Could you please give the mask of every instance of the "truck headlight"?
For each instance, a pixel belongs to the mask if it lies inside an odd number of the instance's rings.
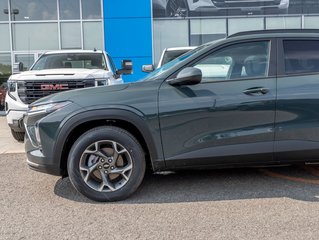
[[[96,80],[95,78],[96,84],[96,86],[104,86],[108,85],[108,79],[104,78],[97,78]]]
[[[16,90],[17,82],[15,81],[10,81],[9,79],[8,84],[8,92],[15,92]]]
[[[34,105],[29,106],[28,113],[30,115],[34,114],[49,113],[53,112],[66,106],[70,104],[71,102],[69,101],[66,101],[62,102],[50,103],[46,104]]]

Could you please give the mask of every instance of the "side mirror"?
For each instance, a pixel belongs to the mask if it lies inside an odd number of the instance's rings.
[[[148,73],[154,71],[154,66],[152,65],[143,65],[142,67],[142,71]]]
[[[128,74],[132,74],[133,72],[133,64],[131,60],[122,60],[122,69],[117,70],[116,73],[117,75]]]
[[[15,74],[17,74],[24,71],[24,67],[22,62],[17,62],[19,63],[14,63],[13,65],[13,69],[12,73]]]
[[[168,84],[175,86],[188,85],[194,85],[200,83],[202,79],[202,73],[200,69],[192,67],[187,67],[185,68],[179,72],[176,78],[167,80]]]

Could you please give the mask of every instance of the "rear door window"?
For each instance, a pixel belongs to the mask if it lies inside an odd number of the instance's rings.
[[[288,74],[311,73],[319,72],[319,40],[283,40],[284,57],[285,73]]]

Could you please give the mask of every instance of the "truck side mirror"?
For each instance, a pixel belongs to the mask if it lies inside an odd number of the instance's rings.
[[[143,65],[142,67],[142,71],[148,73],[154,71],[154,66],[150,64],[151,65]]]
[[[131,60],[122,60],[122,69],[117,70],[116,73],[117,75],[128,74],[132,74],[133,72],[133,64]]]
[[[14,63],[13,65],[13,69],[12,73],[15,74],[17,74],[24,71],[24,67],[22,62],[17,62],[19,63]]]

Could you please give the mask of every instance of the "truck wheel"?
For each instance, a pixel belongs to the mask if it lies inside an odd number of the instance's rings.
[[[145,161],[145,156],[142,147],[134,137],[129,132],[117,127],[105,126],[92,129],[80,136],[71,149],[69,154],[67,168],[70,180],[73,185],[80,193],[93,200],[102,202],[123,200],[133,194],[142,182],[144,175],[146,166]]]
[[[12,136],[15,137],[13,138],[19,142],[24,142],[24,138],[25,134],[24,132],[17,132],[12,129],[11,130]]]

